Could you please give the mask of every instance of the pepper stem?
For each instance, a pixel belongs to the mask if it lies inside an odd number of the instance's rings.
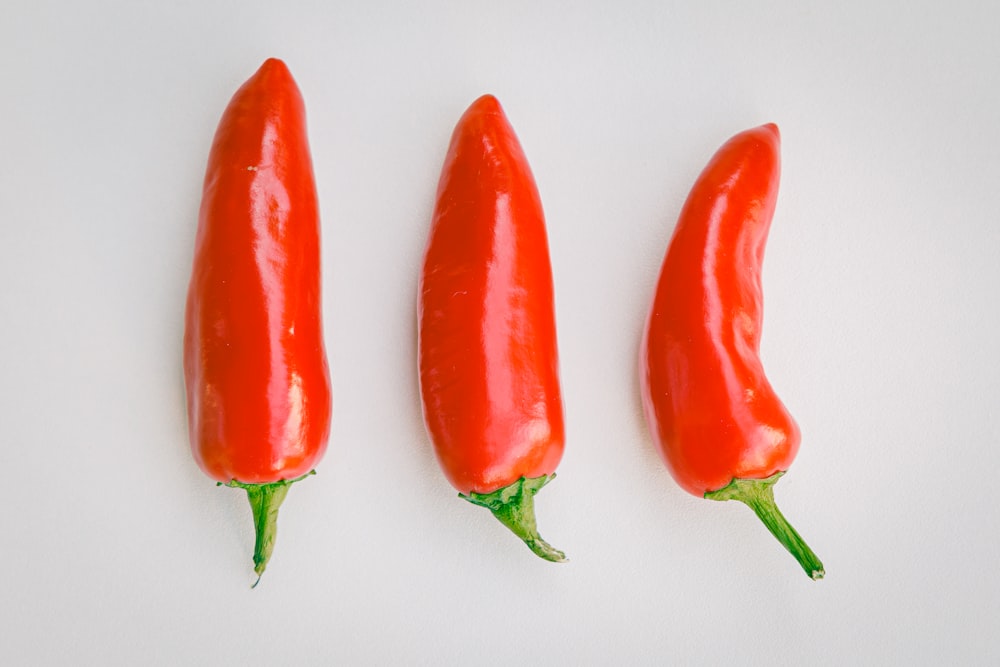
[[[553,474],[535,478],[522,477],[513,483],[496,491],[486,494],[472,492],[458,495],[474,504],[489,508],[495,517],[523,541],[533,553],[546,560],[553,562],[567,562],[565,554],[551,546],[539,535],[535,518],[533,497],[542,487],[556,476]]]
[[[737,500],[751,508],[768,529],[789,552],[795,557],[806,573],[814,580],[822,579],[825,574],[823,564],[779,510],[773,496],[773,486],[785,471],[781,471],[765,479],[733,479],[731,483],[721,489],[705,493],[704,498],[715,500]]]
[[[223,485],[230,487],[244,488],[251,506],[255,528],[255,543],[253,559],[255,572],[259,577],[252,587],[256,587],[271,557],[276,539],[278,511],[287,494],[291,484],[316,473],[312,471],[293,480],[281,480],[277,482],[264,484],[248,484],[233,480]]]

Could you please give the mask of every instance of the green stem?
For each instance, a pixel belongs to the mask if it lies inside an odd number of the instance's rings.
[[[551,546],[539,535],[535,518],[533,496],[546,484],[556,476],[553,474],[535,478],[521,478],[511,484],[496,491],[486,494],[473,493],[458,495],[474,504],[489,508],[495,517],[523,541],[533,553],[546,560],[553,562],[566,562],[565,554]]]
[[[276,539],[278,511],[287,494],[291,484],[316,473],[313,471],[292,480],[281,480],[277,482],[264,484],[249,484],[233,480],[223,485],[230,487],[242,488],[246,491],[252,510],[255,529],[255,543],[253,559],[255,573],[259,576],[253,587],[257,585],[271,557]]]
[[[814,580],[822,579],[825,574],[823,564],[779,510],[773,496],[773,486],[785,472],[781,471],[765,479],[733,479],[731,483],[722,489],[705,493],[705,498],[715,500],[737,500],[749,506],[756,514],[768,529],[789,552],[795,557],[806,573]]]

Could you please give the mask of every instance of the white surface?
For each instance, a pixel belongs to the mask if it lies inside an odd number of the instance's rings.
[[[994,488],[1000,461],[1000,347],[997,343],[1000,232],[996,202],[1000,171],[1000,4],[985,2],[730,3],[474,2],[398,3],[15,3],[0,22],[0,461],[6,501],[0,524],[0,664],[697,664],[728,662],[759,664],[1000,663],[1000,513]],[[204,478],[188,453],[180,365],[183,307],[205,159],[216,124],[231,94],[270,55],[285,59],[305,95],[323,219],[325,315],[335,397],[331,447],[316,477],[295,486],[283,508],[276,552],[261,586],[250,592],[251,519],[244,496]],[[500,97],[530,159],[546,209],[555,279],[568,445],[557,480],[537,497],[541,533],[572,558],[564,567],[541,562],[481,509],[458,500],[436,465],[421,422],[415,372],[415,284],[441,162],[455,121],[485,91]],[[775,494],[783,510],[826,563],[827,579],[812,583],[744,506],[699,500],[679,490],[657,458],[641,417],[636,372],[638,336],[661,258],[686,191],[711,154],[733,133],[772,120],[783,133],[783,182],[764,267],[766,368],[804,433],[799,457]]]

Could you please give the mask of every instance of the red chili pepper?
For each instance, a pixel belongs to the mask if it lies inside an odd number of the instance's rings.
[[[419,291],[419,371],[425,423],[446,476],[464,499],[487,508],[542,558],[560,563],[565,555],[541,539],[534,520],[533,495],[552,478],[563,451],[564,431],[558,371],[551,271],[542,205],[528,164],[516,136],[496,98],[486,95],[473,102],[456,126],[443,167]]]
[[[205,179],[187,307],[184,357],[190,436],[194,458],[205,473],[222,484],[247,490],[257,531],[253,562],[258,576],[264,571],[273,548],[278,509],[292,483],[309,474],[325,452],[330,420],[330,385],[321,323],[319,217],[302,97],[284,62],[270,58],[235,94],[221,118],[211,149]]]
[[[780,513],[773,499],[773,484],[789,468],[798,450],[801,433],[767,380],[759,356],[762,317],[761,262],[777,196],[780,170],[780,141],[778,128],[770,123],[734,136],[717,152],[697,180],[683,208],[664,261],[641,347],[641,382],[645,415],[669,470],[678,483],[690,493],[714,500],[738,500],[748,505],[814,580],[824,575],[822,563]]]

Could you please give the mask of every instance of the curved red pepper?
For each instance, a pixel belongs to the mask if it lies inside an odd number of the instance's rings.
[[[718,500],[737,499],[749,505],[814,580],[825,574],[821,562],[779,512],[773,498],[772,486],[791,464],[799,447],[800,431],[767,380],[759,356],[762,317],[761,262],[778,192],[780,167],[778,127],[771,123],[736,135],[720,148],[696,181],[680,215],[663,264],[641,347],[641,382],[645,414],[654,438],[674,479],[691,494]]]
[[[254,556],[255,572],[262,574],[273,549],[278,509],[291,483],[311,472],[325,451],[330,421],[330,383],[322,333],[320,287],[320,233],[317,200],[301,95],[287,67],[280,60],[270,59],[237,91],[221,118],[210,152],[205,179],[187,306],[184,357],[190,436],[194,458],[206,474],[219,482],[246,489],[252,506],[257,535]]]
[[[559,562],[566,558],[538,536],[532,496],[552,478],[563,451],[564,431],[558,371],[551,271],[542,205],[528,164],[514,132],[495,97],[485,95],[474,102],[456,126],[442,171],[419,291],[419,372],[425,422],[444,473],[465,499],[487,507],[540,557]]]

